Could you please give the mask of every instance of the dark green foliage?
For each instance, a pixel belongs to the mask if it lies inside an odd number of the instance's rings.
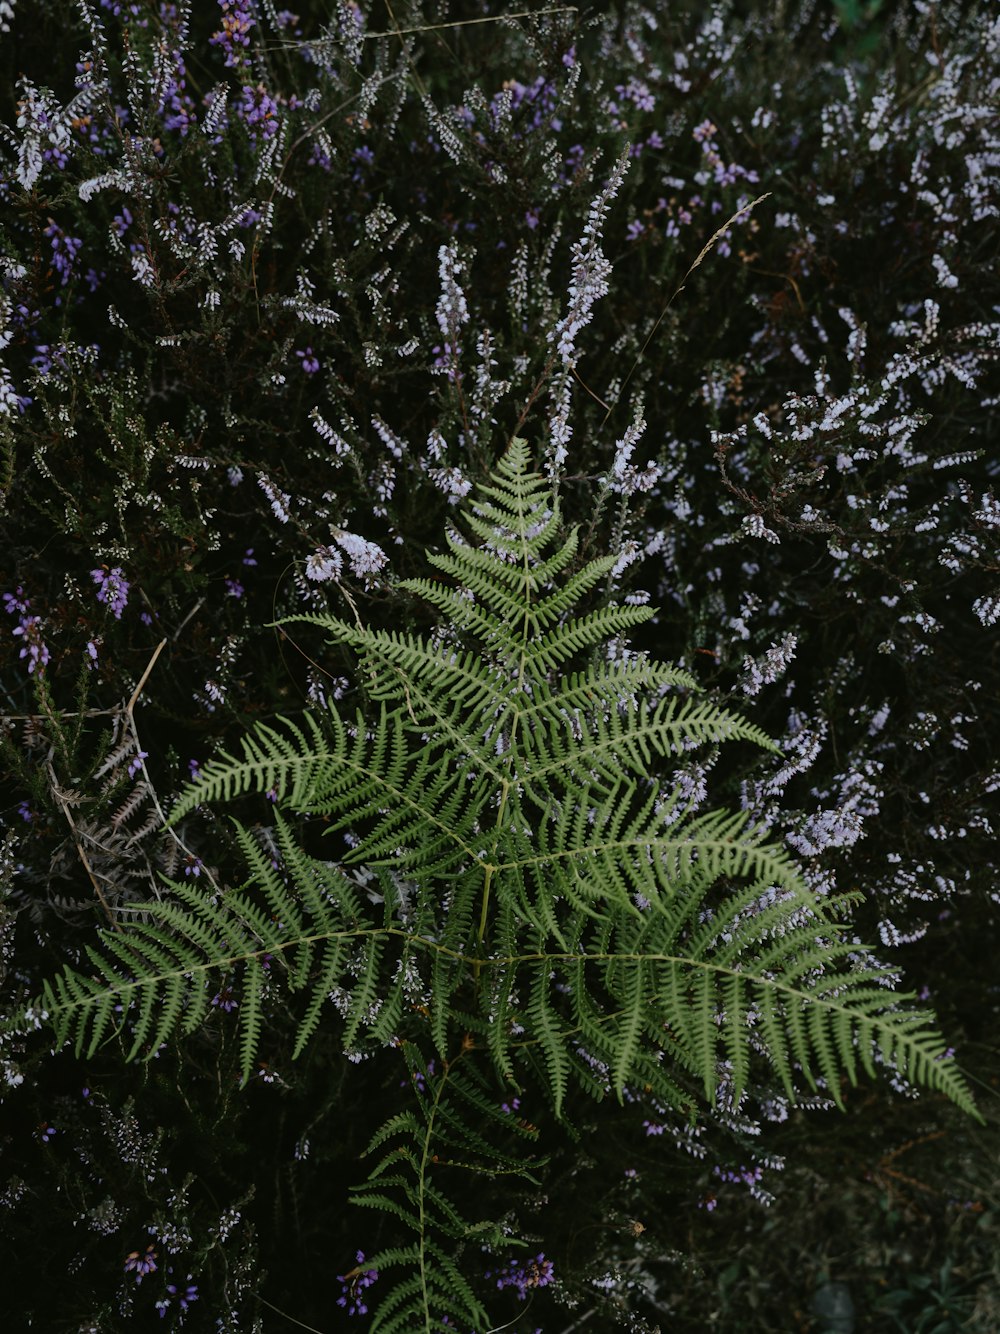
[[[462,1221],[428,1231],[499,1326],[726,1332],[805,1327],[817,1286],[848,1282],[861,1334],[947,1316],[996,1331],[995,1052],[1000,514],[995,496],[1000,284],[996,13],[978,0],[744,0],[561,7],[396,0],[388,7],[252,1],[247,45],[231,44],[216,0],[0,0],[0,1010],[15,1020],[0,1032],[0,1252],[7,1258],[6,1321],[20,1329],[272,1334],[296,1319],[327,1334],[349,1325],[327,1271],[420,1245],[392,1212],[347,1209],[350,1187],[406,1137],[361,1158],[373,1130],[404,1107],[425,1127],[404,1067],[424,1063],[497,1157],[519,1149],[465,1087],[538,1122],[534,1181],[433,1164],[423,1181]],[[442,526],[515,436],[530,439],[565,524],[539,558],[529,624],[531,671],[551,692],[519,700],[497,666],[517,619],[523,573],[488,546],[504,504],[481,489],[459,553],[441,541]],[[906,1035],[909,987],[932,1004],[977,1093],[985,1128],[889,1068],[881,1044],[846,1042],[880,1010]],[[791,905],[735,861],[713,886],[667,837],[687,833],[710,842],[710,809],[738,810],[724,836],[794,854],[822,932],[760,937]],[[227,755],[246,765],[248,728],[263,768],[164,827],[191,766]],[[65,967],[81,988],[62,1051],[19,1018]],[[557,1283],[518,1299],[494,1285],[521,1237],[556,1260]],[[489,850],[506,764],[520,779],[505,808],[525,821],[498,838],[485,920],[469,854]],[[844,974],[856,1011],[793,1002],[779,978],[819,997]],[[696,970],[691,951],[736,957],[740,971]],[[684,1026],[659,1029],[664,1013],[634,1000],[661,991]],[[796,961],[821,943],[827,972],[795,975]],[[113,569],[128,588],[127,606],[97,596]],[[125,1260],[153,1245],[157,1268],[141,1279]],[[395,1200],[421,1195],[409,1158]],[[377,773],[418,805],[381,801]],[[406,1261],[365,1296],[406,1284]],[[446,1158],[437,1118],[423,1143]],[[503,1006],[522,1033],[487,1022]],[[188,1272],[201,1298],[179,1306]],[[690,903],[663,887],[684,875]]]
[[[332,639],[355,647],[372,708],[348,723],[334,706],[278,728],[260,724],[242,743],[243,756],[214,759],[175,805],[173,822],[205,802],[270,791],[277,804],[275,861],[240,823],[236,835],[252,872],[249,888],[214,896],[200,886],[170,885],[179,902],[144,903],[138,920],[104,936],[103,953],[88,947],[91,973],[63,972],[38,999],[60,1040],[91,1056],[113,1028],[126,1031],[128,1059],[202,1025],[213,987],[232,977],[239,997],[241,1073],[248,1081],[258,1058],[265,1002],[278,974],[309,996],[294,1052],[314,1035],[330,997],[338,997],[344,1050],[407,1042],[424,1027],[448,1078],[460,1050],[482,1048],[499,1086],[537,1079],[561,1118],[571,1083],[597,1096],[643,1094],[688,1116],[699,1093],[711,1106],[723,1077],[737,1105],[746,1089],[752,1058],[764,1056],[791,1099],[800,1080],[841,1102],[841,1078],[875,1073],[873,1052],[911,1081],[942,1091],[970,1113],[974,1106],[926,1012],[909,1009],[879,984],[886,970],[870,967],[837,920],[847,901],[823,902],[808,890],[788,854],[753,833],[745,813],[688,813],[681,797],[658,786],[659,762],[708,741],[745,740],[770,745],[757,728],[701,699],[689,675],[647,662],[610,662],[567,678],[560,670],[651,616],[649,608],[578,606],[611,567],[603,557],[569,574],[577,535],[561,536],[560,505],[516,438],[467,517],[478,546],[450,530],[447,554],[428,557],[455,585],[412,579],[403,586],[437,606],[445,619],[436,639],[366,631],[328,617],[322,625]],[[361,1198],[391,1209],[417,1238],[382,1261],[416,1269],[385,1297],[387,1331],[448,1315],[481,1321],[483,1312],[441,1245],[468,1232],[451,1204],[425,1179],[432,1142],[458,1160],[474,1147],[490,1171],[514,1165],[481,1139],[486,1100],[459,1080],[451,1085],[474,1118],[467,1126],[440,1079],[425,1119],[394,1117],[372,1143],[410,1134],[418,1145],[380,1160]],[[323,819],[326,838],[349,832],[353,846],[338,859],[320,861],[297,846],[282,810]],[[374,878],[380,892],[361,895],[349,870]],[[414,1030],[414,987],[428,996]],[[405,1208],[383,1193],[390,1185],[404,1191]],[[662,696],[670,688],[689,692],[680,703]]]

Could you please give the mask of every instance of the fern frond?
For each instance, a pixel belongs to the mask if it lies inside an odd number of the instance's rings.
[[[584,665],[653,613],[643,606],[589,605],[617,559],[603,556],[574,569],[579,535],[563,531],[558,500],[546,479],[530,471],[527,444],[516,438],[463,514],[467,538],[449,530],[444,552],[427,556],[441,578],[409,579],[398,586],[440,610],[462,647],[302,615],[280,624],[311,623],[357,657],[365,707],[349,719],[332,704],[254,726],[237,749],[209,762],[173,808],[172,823],[202,804],[266,793],[276,800],[270,846],[234,820],[236,841],[250,874],[245,884],[213,898],[200,884],[166,880],[171,897],[145,905],[87,952],[87,965],[48,981],[34,1009],[47,1011],[58,1040],[90,1053],[117,1036],[133,1058],[203,1024],[222,985],[235,990],[242,1076],[249,1078],[269,1015],[278,1001],[297,1008],[295,1056],[322,1032],[343,1050],[400,1045],[413,1070],[416,1105],[375,1132],[369,1150],[377,1159],[357,1201],[389,1213],[403,1233],[377,1260],[399,1277],[384,1293],[372,1328],[387,1334],[489,1323],[462,1256],[500,1235],[490,1219],[466,1219],[448,1190],[448,1172],[526,1173],[512,1140],[518,1129],[498,1114],[496,1090],[537,1077],[559,1118],[574,1087],[594,1097],[653,1097],[687,1114],[698,1100],[738,1099],[762,1070],[789,1092],[822,1087],[839,1103],[842,1085],[887,1065],[977,1116],[969,1091],[927,1012],[887,989],[846,926],[849,896],[825,899],[810,891],[791,856],[750,827],[746,812],[694,811],[670,775],[678,756],[733,740],[778,749],[759,728],[702,695],[690,674],[643,657]],[[347,851],[327,862],[305,853],[299,831],[310,822]],[[435,1072],[415,1054],[422,1045],[436,1053]]]
[[[385,1212],[403,1223],[416,1235],[412,1246],[384,1248],[368,1262],[380,1272],[400,1267],[411,1272],[397,1281],[377,1305],[371,1328],[377,1332],[441,1329],[443,1323],[454,1322],[464,1327],[486,1328],[490,1321],[468,1278],[442,1241],[447,1238],[462,1244],[499,1232],[498,1224],[487,1220],[469,1220],[441,1184],[459,1169],[493,1173],[499,1170],[531,1178],[531,1169],[539,1166],[503,1149],[474,1126],[470,1110],[506,1136],[530,1137],[533,1133],[506,1116],[489,1098],[473,1071],[460,1071],[464,1056],[445,1062],[440,1073],[422,1059],[411,1043],[404,1047],[414,1087],[417,1108],[393,1116],[373,1134],[365,1156],[384,1151],[366,1181],[355,1188],[355,1203]]]

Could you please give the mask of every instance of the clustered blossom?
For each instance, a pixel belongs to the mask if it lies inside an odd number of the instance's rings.
[[[352,533],[340,532],[335,535],[335,541],[347,554],[352,570],[356,577],[365,578],[378,573],[384,566],[388,559],[384,552],[378,545]]]
[[[359,1249],[356,1254],[357,1267],[345,1274],[335,1276],[342,1286],[342,1293],[336,1300],[336,1305],[346,1308],[349,1316],[368,1314],[368,1308],[362,1294],[378,1280],[379,1274],[375,1268],[364,1268],[365,1254]]]
[[[272,511],[277,519],[283,523],[289,522],[290,516],[289,508],[291,501],[290,495],[282,491],[264,474],[258,474],[258,483],[270,502]]]
[[[19,616],[19,623],[11,633],[22,640],[22,646],[18,655],[20,659],[28,658],[28,670],[30,675],[46,666],[50,660],[50,652],[42,637],[42,622],[40,617],[29,613],[30,602],[24,595],[23,589],[19,586],[14,594],[4,593],[3,598],[5,609],[9,614]]]
[[[469,319],[467,302],[460,280],[464,270],[463,262],[459,254],[456,241],[452,240],[448,245],[442,245],[438,252],[441,293],[437,304],[436,317],[444,339],[443,347],[437,344],[432,350],[436,355],[434,365],[446,373],[451,383],[460,383],[462,377],[459,365],[462,351],[460,329]]]
[[[228,987],[224,987],[212,997],[210,1004],[228,1014],[238,1008],[238,1001],[234,995],[232,989]]]
[[[771,646],[761,658],[757,659],[748,656],[744,657],[743,676],[740,683],[741,688],[746,695],[754,697],[768,684],[772,683],[780,677],[794,657],[798,641],[794,634],[789,633],[784,635],[780,642]]]
[[[301,368],[305,374],[310,375],[317,373],[320,369],[320,362],[313,352],[312,346],[308,346],[302,350],[296,350],[295,355],[300,360]]]
[[[106,567],[90,570],[91,579],[99,586],[96,596],[99,602],[106,604],[116,619],[120,620],[123,611],[127,604],[130,585],[120,567],[115,567],[108,571]]]
[[[167,1296],[158,1300],[155,1305],[160,1317],[164,1317],[173,1300],[177,1301],[181,1312],[186,1312],[193,1303],[199,1300],[198,1286],[192,1281],[192,1274],[187,1274],[183,1284],[172,1282],[166,1283],[166,1290]],[[168,1269],[168,1274],[173,1274],[172,1269]]]
[[[221,28],[210,37],[210,44],[219,46],[226,56],[225,67],[240,67],[245,60],[245,49],[250,46],[249,32],[256,24],[252,5],[244,0],[218,0],[222,11]]]
[[[22,132],[18,150],[17,180],[25,190],[31,190],[35,185],[46,161],[52,161],[60,170],[66,165],[72,144],[69,126],[73,115],[84,109],[86,98],[80,95],[65,109],[60,107],[49,90],[35,88],[29,79],[23,77],[18,81],[22,94],[17,103],[17,128]]]
[[[80,238],[69,235],[49,217],[49,225],[45,228],[43,233],[50,241],[52,253],[52,263],[64,286],[68,283],[73,272],[76,259],[82,247],[82,242]]]
[[[177,49],[170,53],[171,66],[163,62],[159,94],[158,114],[163,115],[165,129],[179,133],[182,139],[197,125],[195,106],[186,86],[186,70],[183,53]]]
[[[339,552],[327,545],[319,548],[309,556],[306,562],[305,573],[307,578],[316,582],[325,582],[336,579],[339,575],[342,567],[342,558]]]
[[[602,192],[593,202],[581,239],[572,246],[569,311],[548,335],[564,365],[576,364],[575,345],[577,335],[591,321],[593,305],[608,292],[611,266],[600,246],[604,223],[612,202],[619,192],[628,168],[628,154],[623,154],[618,160]]]
[[[242,88],[240,101],[237,105],[237,113],[250,130],[251,141],[256,145],[258,132],[264,140],[273,138],[278,132],[278,105],[261,83],[255,86],[246,85]]]
[[[515,1288],[519,1299],[525,1300],[530,1290],[547,1286],[554,1280],[554,1269],[553,1262],[545,1258],[544,1253],[539,1253],[535,1258],[525,1261],[511,1260],[500,1270],[487,1274],[487,1277],[494,1278],[498,1289]]]
[[[158,1253],[153,1244],[149,1244],[143,1253],[137,1250],[128,1254],[123,1267],[127,1273],[134,1273],[136,1283],[141,1284],[143,1278],[158,1269],[156,1261]]]

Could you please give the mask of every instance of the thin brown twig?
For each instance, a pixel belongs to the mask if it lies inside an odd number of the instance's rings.
[[[620,388],[616,404],[621,402],[624,390],[666,313],[678,295],[684,290],[687,280],[708,255],[722,235],[742,216],[751,212],[757,205],[770,196],[771,192],[766,192],[741,208],[716,230],[703,247],[684,275],[681,282],[666,302]],[[601,424],[603,428],[613,408],[609,408]]]
[[[125,709],[126,714],[136,748],[136,758],[148,788],[150,798],[159,816],[164,829],[193,865],[197,864],[203,868],[207,879],[217,893],[222,892],[211,873],[181,839],[174,829],[170,827],[146,768],[133,710],[140,694],[153,669],[158,657],[168,641],[165,637],[157,646]],[[154,881],[154,893],[160,897]]]
[[[537,10],[528,10],[483,17],[409,28],[396,28],[387,32],[364,33],[364,40],[414,33],[420,33],[471,25],[523,18],[535,18],[555,13],[570,12],[578,12],[578,7],[573,5],[563,5]]]
[[[71,814],[69,795],[61,789],[52,764],[51,752],[46,764],[52,794],[60,806],[71,830],[74,844],[103,910],[112,928],[117,931],[121,929],[104,894],[90,861],[84,849],[80,833]]]

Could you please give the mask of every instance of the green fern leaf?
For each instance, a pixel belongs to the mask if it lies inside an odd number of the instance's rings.
[[[397,586],[442,613],[447,634],[439,640],[378,630],[325,616],[298,616],[280,624],[311,623],[356,656],[365,707],[349,718],[334,705],[255,725],[237,749],[208,763],[171,812],[174,824],[202,805],[266,792],[276,797],[274,842],[281,866],[244,825],[233,825],[250,877],[216,898],[200,884],[178,884],[87,953],[88,964],[47,982],[35,1009],[47,1011],[58,1041],[88,1052],[119,1036],[131,1058],[205,1022],[213,991],[224,983],[239,990],[239,1050],[245,1080],[253,1067],[270,1006],[298,1005],[295,1054],[322,1038],[344,1049],[429,1046],[445,1073],[412,1066],[435,1092],[408,1120],[389,1119],[371,1145],[381,1155],[357,1201],[390,1212],[415,1241],[383,1251],[382,1263],[401,1271],[382,1299],[374,1328],[411,1334],[445,1318],[484,1328],[488,1319],[460,1260],[468,1238],[488,1235],[490,1220],[464,1218],[435,1169],[434,1154],[468,1173],[517,1171],[495,1116],[495,1090],[539,1075],[556,1117],[564,1115],[572,1087],[594,1097],[652,1096],[686,1112],[699,1096],[713,1104],[723,1078],[738,1097],[767,1066],[789,1094],[822,1085],[840,1102],[842,1085],[886,1065],[977,1115],[966,1085],[927,1013],[889,990],[852,939],[846,897],[823,899],[810,891],[786,849],[766,843],[741,812],[693,811],[669,774],[690,748],[741,741],[776,750],[761,729],[703,697],[691,675],[643,657],[595,663],[608,643],[651,617],[650,609],[602,603],[598,595],[616,563],[612,555],[579,564],[578,533],[563,531],[559,502],[547,480],[530,470],[527,444],[516,438],[464,513],[465,536],[447,531],[444,551],[427,556],[441,578],[408,579]],[[351,846],[337,861],[306,855],[298,833],[309,822]]]

